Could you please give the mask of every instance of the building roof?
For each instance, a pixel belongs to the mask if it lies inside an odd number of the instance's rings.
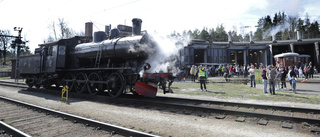
[[[189,45],[200,45],[217,46],[267,46],[271,45],[276,46],[281,46],[293,44],[298,45],[304,45],[313,43],[318,42],[320,42],[320,38],[314,38],[316,39],[311,39],[293,40],[288,40],[270,41],[266,41],[248,42],[209,42],[204,40],[194,39],[190,41]]]

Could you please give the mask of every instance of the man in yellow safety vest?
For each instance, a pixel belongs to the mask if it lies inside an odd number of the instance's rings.
[[[200,82],[200,87],[202,92],[203,90],[203,86],[201,85],[204,85],[204,88],[207,92],[206,85],[206,77],[207,79],[206,75],[207,77],[205,67],[201,66],[200,67],[198,74]]]

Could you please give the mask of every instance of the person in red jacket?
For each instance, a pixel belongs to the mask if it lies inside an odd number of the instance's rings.
[[[233,72],[234,68],[231,64],[229,68],[229,72],[232,78],[233,75]]]

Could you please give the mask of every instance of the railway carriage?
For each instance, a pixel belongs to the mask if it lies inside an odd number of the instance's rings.
[[[300,55],[299,56],[299,63],[303,63],[303,64],[311,62],[310,61],[311,56],[310,55],[302,54]]]
[[[306,63],[310,62],[310,57],[312,56],[308,55],[300,55],[297,53],[281,53],[283,54],[278,54],[274,56],[274,57],[276,64],[276,65],[281,64],[286,67],[291,66],[289,65],[294,66],[299,66],[300,63]]]
[[[278,54],[274,56],[274,57],[276,64],[276,65],[281,64],[284,66],[286,66],[286,67],[290,65],[298,65],[299,61],[299,54],[297,53],[281,53],[283,54]]]

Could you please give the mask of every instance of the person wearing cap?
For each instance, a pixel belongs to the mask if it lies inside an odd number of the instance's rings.
[[[276,71],[273,66],[274,65],[270,65],[268,70],[267,73],[267,78],[269,81],[269,91],[271,95],[275,95],[275,80],[277,72]]]
[[[207,91],[206,86],[206,77],[207,79],[206,75],[207,76],[205,67],[201,66],[199,68],[198,77],[199,75],[200,85],[201,91],[203,91],[203,86],[206,91]]]

